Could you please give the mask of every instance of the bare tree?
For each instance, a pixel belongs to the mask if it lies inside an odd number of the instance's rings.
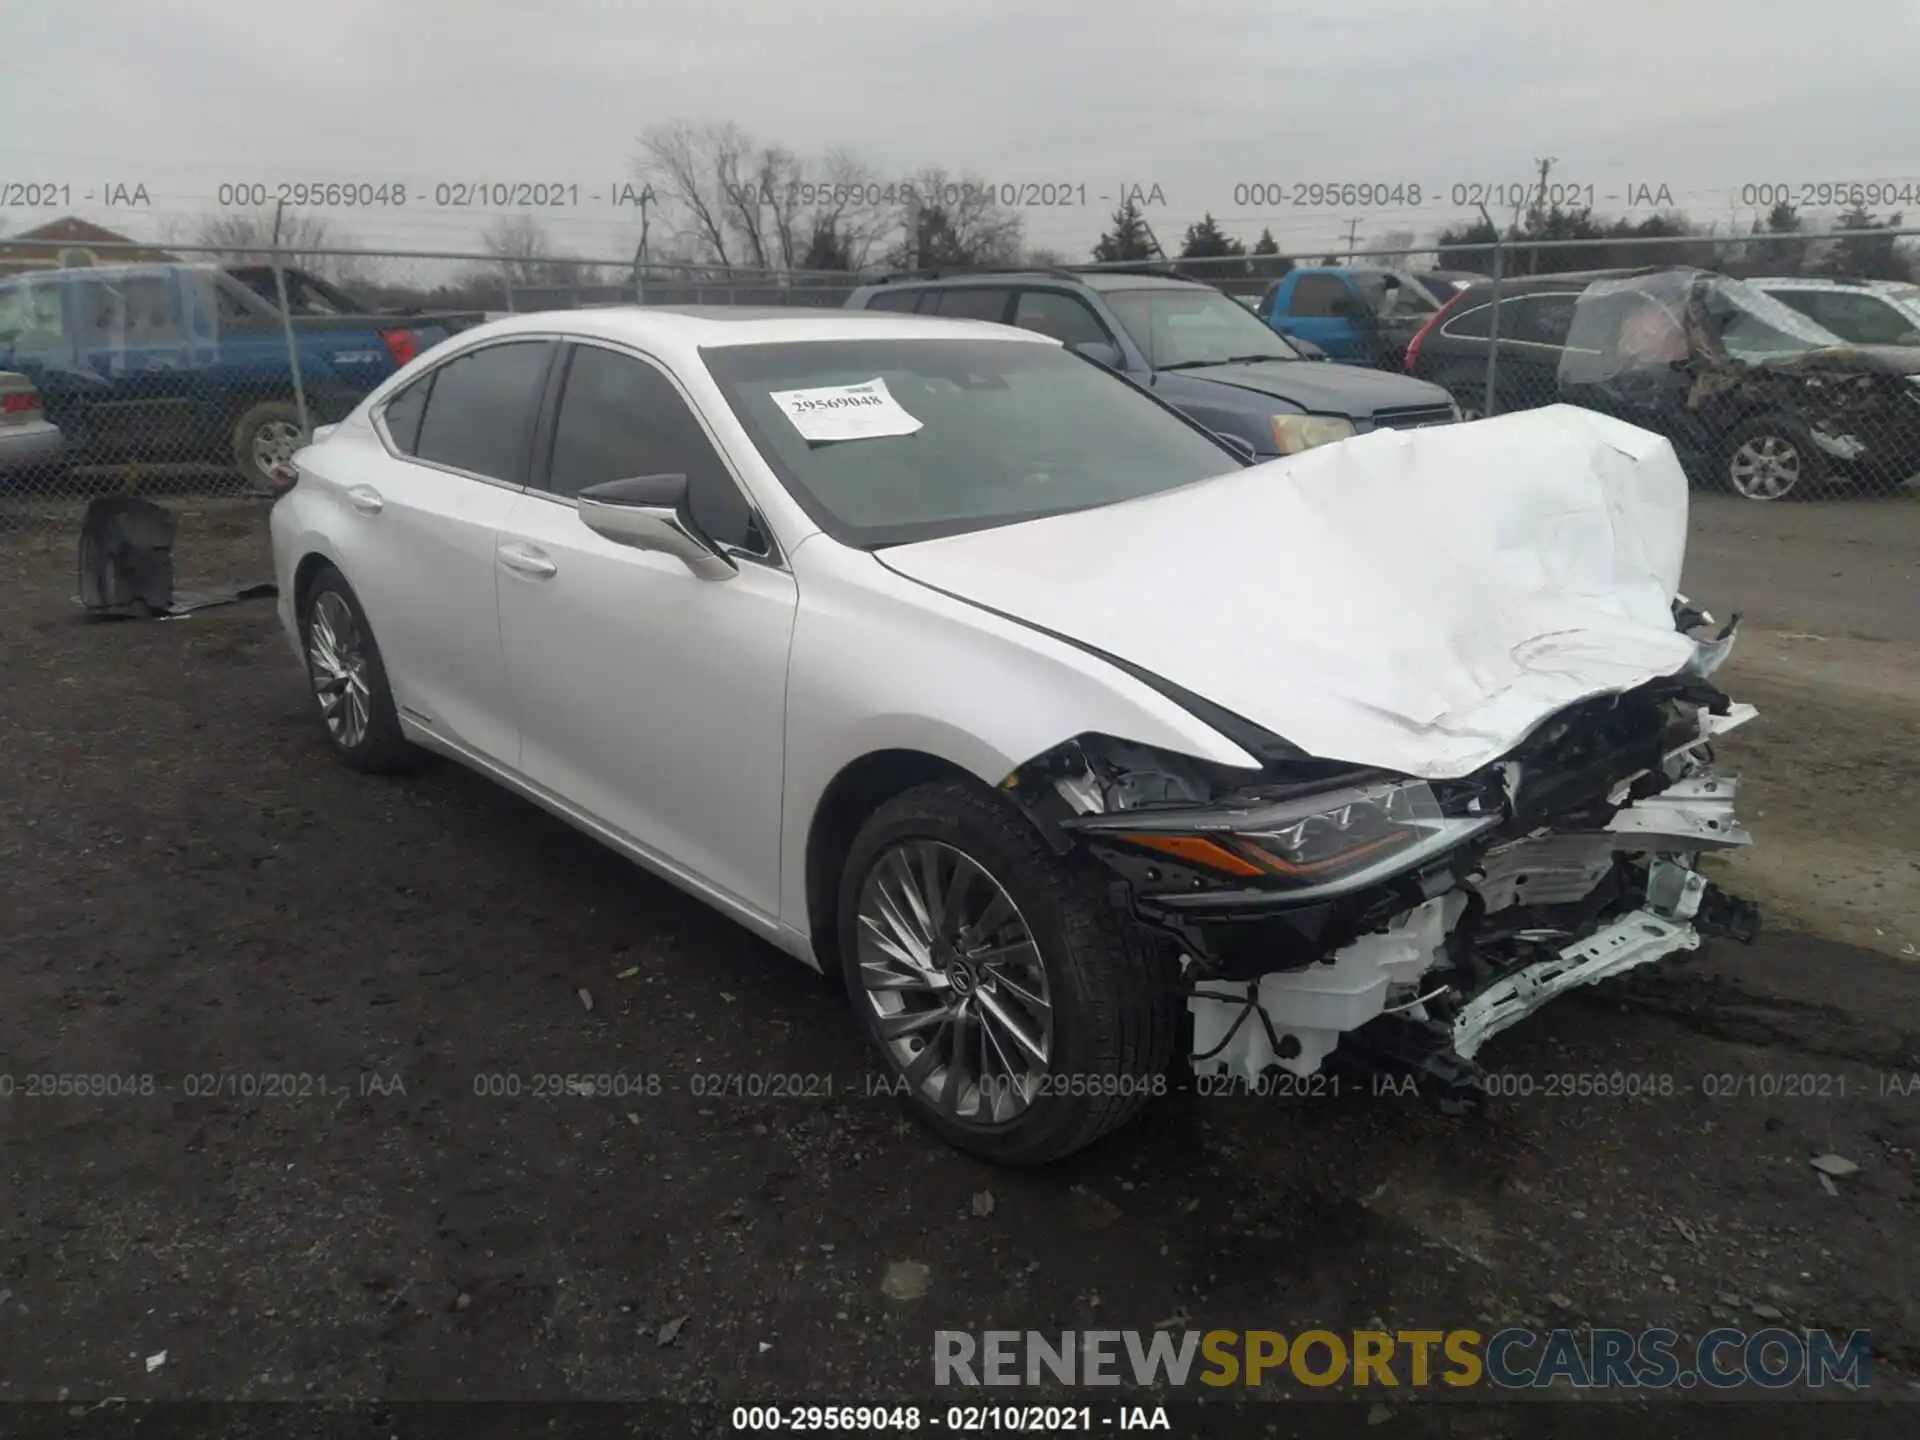
[[[495,258],[495,271],[510,284],[531,286],[557,283],[550,276],[549,263],[554,247],[545,229],[533,216],[523,213],[501,215],[482,231],[481,244],[486,253]]]
[[[323,254],[319,251],[356,248],[356,241],[321,215],[290,211],[280,215],[278,240],[285,263],[347,287],[370,278],[371,268],[362,257]],[[192,244],[211,248],[217,257],[236,263],[266,264],[275,241],[275,214],[271,209],[257,212],[235,212],[203,217],[192,229]]]
[[[811,268],[829,261],[862,270],[885,254],[895,259],[916,248],[919,227],[926,229],[926,249],[947,257],[979,255],[998,263],[1018,256],[1019,218],[1001,210],[983,181],[930,170],[911,181],[885,180],[860,156],[842,148],[815,159],[760,141],[734,122],[704,123],[677,118],[643,131],[634,170],[660,199],[662,219],[671,239],[709,263],[771,271]]]
[[[522,212],[498,216],[482,233],[482,246],[495,260],[494,271],[510,286],[545,287],[579,287],[608,283],[601,268],[562,253],[542,224],[532,215]]]
[[[758,198],[742,192],[752,142],[742,129],[733,123],[699,124],[681,119],[650,127],[640,136],[641,154],[635,165],[641,179],[653,185],[669,213],[664,218],[672,225],[675,238],[692,240],[699,255],[723,265],[734,265],[738,247],[731,244],[736,211],[744,198]]]

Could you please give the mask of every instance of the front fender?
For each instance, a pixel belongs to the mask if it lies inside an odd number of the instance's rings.
[[[918,751],[995,787],[1021,764],[1080,734],[1099,732],[1256,773],[1258,760],[1150,686],[1083,650],[892,573],[873,557],[816,534],[793,554],[801,598],[789,659],[782,818],[781,921],[808,935],[806,847],[816,813],[832,781],[854,762],[881,751]]]

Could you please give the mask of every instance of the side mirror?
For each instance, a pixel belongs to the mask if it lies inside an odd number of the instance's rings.
[[[1243,437],[1225,432],[1213,431],[1214,438],[1243,458],[1248,464],[1257,462],[1257,453],[1253,445]]]
[[[720,580],[737,575],[737,567],[701,536],[691,520],[687,505],[688,482],[684,474],[662,474],[606,482],[581,490],[576,498],[581,521],[594,532],[620,545],[672,555],[701,579]]]
[[[1077,343],[1070,347],[1077,353],[1110,369],[1118,370],[1124,368],[1124,355],[1116,345],[1103,341],[1088,341]]]

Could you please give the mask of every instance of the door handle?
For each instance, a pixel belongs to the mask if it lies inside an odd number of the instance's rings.
[[[378,513],[382,510],[384,502],[379,492],[370,485],[361,484],[347,487],[345,493],[351,505],[358,511],[368,514]]]
[[[520,544],[507,544],[499,547],[498,556],[501,564],[507,568],[524,575],[535,578],[548,578],[557,573],[557,566],[546,554],[533,546]]]

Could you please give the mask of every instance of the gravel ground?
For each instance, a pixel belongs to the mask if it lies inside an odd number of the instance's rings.
[[[328,757],[266,601],[164,623],[89,623],[72,605],[71,544],[11,536],[0,554],[0,1071],[153,1077],[150,1095],[0,1099],[0,1400],[461,1398],[877,1401],[930,1394],[934,1330],[1148,1328],[1164,1320],[1222,1329],[1666,1324],[1690,1337],[1723,1322],[1872,1330],[1875,1394],[1920,1401],[1920,1018],[1911,951],[1920,934],[1915,794],[1916,504],[1741,507],[1699,504],[1693,592],[1752,608],[1757,628],[1728,685],[1766,713],[1728,745],[1750,772],[1761,849],[1735,868],[1774,922],[1754,948],[1729,946],[1565,1000],[1492,1043],[1481,1059],[1515,1095],[1464,1121],[1386,1095],[1231,1101],[1178,1092],[1116,1138],[1041,1174],[1000,1172],[946,1149],[877,1095],[854,1019],[818,977],[528,805],[447,763],[397,781],[352,775]],[[258,509],[209,507],[182,525],[182,581],[259,578],[266,560]],[[1390,1416],[1370,1393],[1356,1414],[1449,1435],[1521,1433],[1510,1413],[1400,1400]],[[1662,1399],[1634,1419],[1636,1431],[1702,1433],[1700,1407]],[[1554,1076],[1643,1076],[1636,1099],[1571,1098]],[[809,1076],[807,1098],[713,1093],[730,1077]],[[612,1096],[531,1093],[564,1075],[618,1076]],[[896,1299],[882,1284],[902,1261],[924,1266],[924,1294]],[[1827,1190],[1809,1159],[1831,1152],[1859,1165]],[[1850,895],[1844,872],[1865,860],[1881,883]],[[1764,585],[1737,558],[1740,542],[1764,551]]]

